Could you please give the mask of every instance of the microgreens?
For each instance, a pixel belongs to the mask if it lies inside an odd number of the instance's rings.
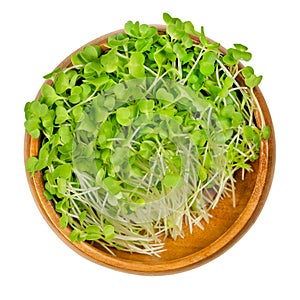
[[[25,129],[34,138],[41,138],[41,146],[37,157],[30,157],[26,163],[26,170],[32,174],[42,170],[45,186],[45,197],[54,202],[56,211],[60,214],[60,223],[62,228],[69,226],[72,230],[70,241],[99,243],[111,253],[113,248],[126,251],[158,255],[163,249],[163,237],[184,237],[183,224],[187,225],[192,233],[194,225],[203,228],[202,220],[208,221],[210,209],[214,208],[222,197],[230,193],[235,206],[235,176],[236,170],[251,171],[251,163],[259,157],[261,139],[268,139],[271,129],[266,125],[253,90],[261,81],[262,76],[256,76],[252,67],[239,68],[239,61],[249,61],[252,56],[245,45],[236,44],[224,55],[219,49],[220,45],[207,39],[202,28],[197,32],[190,21],[184,22],[165,13],[166,33],[160,35],[155,27],[130,21],[125,24],[124,33],[109,36],[104,52],[100,46],[87,46],[71,57],[72,64],[69,68],[55,70],[44,77],[52,82],[43,84],[38,101],[28,102],[25,106]],[[254,111],[259,113],[261,128],[256,125]],[[198,37],[200,43],[194,43],[191,35]],[[240,84],[239,76],[243,76],[245,84]]]

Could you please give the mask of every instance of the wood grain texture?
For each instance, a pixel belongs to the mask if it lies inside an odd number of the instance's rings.
[[[268,195],[272,182],[275,165],[275,140],[274,129],[268,107],[260,89],[256,87],[254,91],[259,102],[267,125],[271,126],[271,137],[266,141],[262,141],[260,157],[253,165],[253,173],[247,173],[244,180],[241,179],[241,173],[237,173],[236,208],[232,204],[232,199],[228,198],[221,200],[215,209],[211,211],[212,217],[204,230],[195,227],[192,235],[185,228],[185,239],[179,238],[175,241],[170,238],[166,239],[165,247],[167,251],[163,252],[160,257],[149,256],[138,254],[131,254],[120,251],[114,251],[117,255],[113,256],[105,250],[93,246],[86,242],[72,244],[69,240],[70,228],[60,229],[59,216],[54,209],[52,202],[47,200],[43,194],[44,188],[42,173],[38,172],[32,177],[27,173],[28,182],[34,199],[40,211],[44,218],[60,239],[75,251],[84,257],[96,263],[122,271],[147,275],[155,275],[175,273],[203,265],[226,251],[242,237],[256,220],[263,207]],[[25,133],[24,148],[24,162],[30,157],[38,154],[40,142]],[[105,43],[109,35],[123,32],[119,30],[108,34],[94,40],[78,49],[75,53],[87,45],[100,45],[105,51]],[[63,68],[71,64],[70,55],[57,66]],[[165,30],[165,26],[155,25],[162,34]],[[193,37],[194,42],[198,44],[198,39]],[[256,120],[259,125],[260,121],[256,115]],[[225,53],[227,49],[220,48]],[[40,96],[38,92],[36,99]]]

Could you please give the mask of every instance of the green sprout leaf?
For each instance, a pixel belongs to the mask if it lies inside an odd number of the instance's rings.
[[[70,86],[68,76],[64,73],[63,72],[59,74],[55,82],[55,89],[58,94],[63,94]]]
[[[208,177],[208,173],[206,169],[206,168],[201,165],[199,165],[199,176],[201,181],[204,182],[206,181]]]
[[[167,174],[163,179],[162,181],[165,187],[171,188],[172,187],[177,187],[182,181],[182,177],[180,175],[176,174]]]
[[[45,103],[48,107],[52,106],[56,100],[60,99],[60,96],[58,96],[54,88],[51,86],[47,84],[44,84],[41,89],[41,94]]]
[[[129,108],[125,107],[121,107],[117,109],[116,114],[116,119],[119,124],[123,126],[127,126],[131,124],[131,110]]]
[[[140,78],[145,77],[145,70],[143,65],[145,60],[145,58],[143,54],[139,52],[133,52],[130,57],[130,59],[128,64],[129,74],[130,74],[135,78]]]
[[[68,226],[69,219],[68,221],[68,215],[64,213],[60,218],[60,224],[63,230],[64,229]]]
[[[215,68],[216,54],[212,52],[206,52],[203,56],[202,60],[200,62],[200,71],[203,75],[208,76],[214,73]]]
[[[111,225],[105,225],[103,229],[103,232],[105,240],[108,240],[106,241],[113,239],[115,235],[114,227]]]
[[[85,239],[91,241],[93,240],[97,240],[101,238],[101,233],[100,228],[96,225],[88,225],[90,226],[86,227],[85,231],[86,235]]]
[[[89,62],[93,61],[97,59],[101,52],[101,48],[98,46],[94,46],[88,45],[83,48],[83,50],[80,54],[81,58],[83,58],[85,62]]]
[[[58,106],[56,109],[56,115],[55,124],[60,124],[64,123],[68,118],[69,120],[69,116],[67,110],[62,106]]]
[[[262,133],[263,139],[267,140],[268,139],[269,139],[271,133],[271,129],[270,126],[264,126],[262,130]]]
[[[139,103],[139,110],[143,113],[147,113],[145,114],[152,112],[154,108],[154,101],[152,100],[140,100]]]
[[[40,122],[39,118],[33,118],[26,120],[24,124],[27,133],[28,133],[34,138],[38,138],[40,135]]]
[[[26,162],[26,171],[28,172],[35,173],[33,172],[37,171],[36,167],[38,163],[38,158],[36,157],[30,157]]]
[[[82,226],[87,215],[87,211],[85,210],[84,210],[80,213],[79,220],[79,221]]]
[[[104,188],[109,192],[114,195],[115,195],[119,194],[121,190],[120,183],[120,182],[115,179],[111,177],[108,177],[103,180]]]
[[[108,52],[108,53],[101,56],[101,62],[103,66],[105,72],[106,71],[107,73],[111,73],[116,71],[118,67],[118,56],[117,56],[115,51],[113,50],[112,50]]]
[[[249,141],[253,140],[254,136],[255,138],[255,133],[252,127],[247,125],[247,126],[244,127],[244,131],[243,132],[246,140]]]

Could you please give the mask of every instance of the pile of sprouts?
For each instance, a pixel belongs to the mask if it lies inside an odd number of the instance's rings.
[[[210,212],[224,196],[232,197],[232,206],[236,206],[235,191],[235,173],[240,170],[244,173],[252,170],[251,163],[259,158],[261,138],[267,139],[271,129],[266,125],[253,89],[260,83],[262,76],[256,76],[250,66],[240,68],[238,62],[251,60],[251,54],[245,45],[236,44],[224,54],[220,50],[220,45],[207,39],[202,28],[200,32],[196,31],[190,21],[184,22],[165,13],[166,32],[160,35],[155,27],[130,21],[126,23],[123,33],[110,36],[104,50],[99,45],[90,45],[72,56],[72,64],[69,68],[58,69],[45,76],[49,81],[43,85],[38,101],[28,102],[25,107],[25,129],[32,137],[42,139],[38,157],[30,157],[26,164],[27,171],[33,174],[39,170],[43,173],[46,199],[54,202],[56,211],[60,214],[60,222],[63,229],[68,226],[72,229],[70,241],[97,243],[114,255],[114,249],[151,255],[159,255],[164,249],[165,238],[184,238],[185,229],[192,233],[195,226],[204,229],[211,216]],[[255,123],[255,111],[260,121],[260,127]]]

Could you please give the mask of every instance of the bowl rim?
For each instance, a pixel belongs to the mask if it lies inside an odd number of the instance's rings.
[[[31,177],[30,172],[25,172],[31,192],[37,206],[40,212],[48,224],[60,239],[67,245],[76,252],[89,260],[101,265],[124,272],[145,275],[156,275],[176,273],[194,268],[208,262],[221,255],[236,243],[250,228],[256,220],[260,213],[265,203],[269,193],[274,175],[276,155],[276,146],[273,122],[265,99],[259,87],[254,87],[254,93],[259,103],[264,115],[266,122],[271,127],[271,134],[268,140],[262,140],[261,145],[258,170],[255,185],[250,198],[242,212],[236,220],[221,236],[208,246],[200,250],[186,256],[172,260],[156,262],[133,261],[128,259],[113,256],[107,252],[102,251],[86,242],[78,243],[72,243],[68,237],[71,231],[70,228],[63,229],[60,227],[59,216],[55,210],[52,201],[47,200],[43,193],[44,189],[42,175],[42,171],[37,172]],[[123,33],[124,29],[120,29],[101,36],[85,44],[73,52],[62,61],[56,68],[69,66],[71,62],[71,56],[81,50],[88,45],[99,45],[104,50],[108,49],[105,45],[109,36]],[[25,132],[24,143],[24,165],[29,157],[37,155],[39,148],[40,139],[35,139]],[[159,33],[164,33],[166,29],[166,25],[158,25],[154,24]],[[194,43],[199,43],[199,38],[195,36],[191,36]],[[226,49],[220,45],[220,50],[226,54]],[[40,97],[40,91],[36,95],[35,101]],[[47,79],[44,83],[50,82]],[[241,63],[239,67],[244,67]]]

